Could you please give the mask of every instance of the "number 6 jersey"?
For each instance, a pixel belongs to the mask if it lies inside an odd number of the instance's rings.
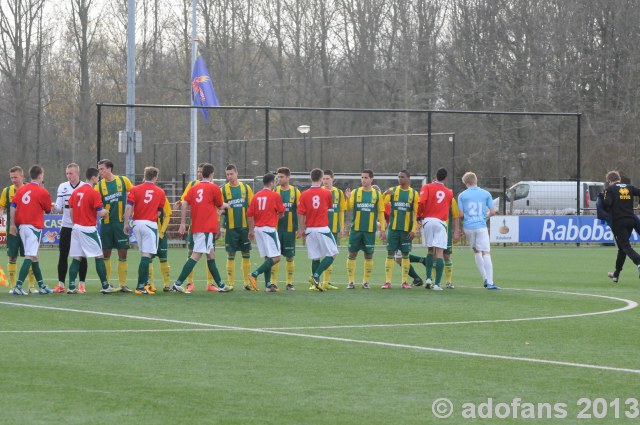
[[[44,212],[50,212],[52,207],[50,195],[46,189],[35,182],[31,182],[20,187],[16,192],[12,200],[11,205],[16,208],[15,217],[15,225],[31,225],[38,229],[44,229]]]

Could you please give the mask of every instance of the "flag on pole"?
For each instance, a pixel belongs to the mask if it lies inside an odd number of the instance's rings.
[[[219,102],[215,92],[215,89],[207,68],[201,55],[198,53],[192,73],[192,97],[194,106],[219,106]],[[200,108],[200,110],[207,122],[208,122],[208,109],[204,108]]]

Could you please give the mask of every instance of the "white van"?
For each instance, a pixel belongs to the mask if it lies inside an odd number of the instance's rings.
[[[577,186],[576,181],[520,181],[506,191],[506,214],[514,214],[563,215],[576,214]],[[604,182],[589,182],[581,181],[580,206],[583,210],[581,214],[595,213],[597,195],[604,191]],[[500,206],[500,198],[496,198],[493,203],[498,210]]]

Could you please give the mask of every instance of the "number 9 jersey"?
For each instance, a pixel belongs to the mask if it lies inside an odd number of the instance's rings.
[[[423,186],[420,192],[420,198],[418,210],[418,217],[423,218],[436,218],[444,222],[447,222],[449,215],[449,211],[453,197],[453,192],[441,183],[436,181]]]

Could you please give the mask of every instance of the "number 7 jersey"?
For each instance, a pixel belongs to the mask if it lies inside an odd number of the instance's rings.
[[[73,212],[73,223],[82,226],[96,226],[97,222],[96,216],[96,212],[101,210],[103,206],[100,194],[92,188],[89,184],[81,183],[79,187],[76,188],[68,200],[68,204]]]

